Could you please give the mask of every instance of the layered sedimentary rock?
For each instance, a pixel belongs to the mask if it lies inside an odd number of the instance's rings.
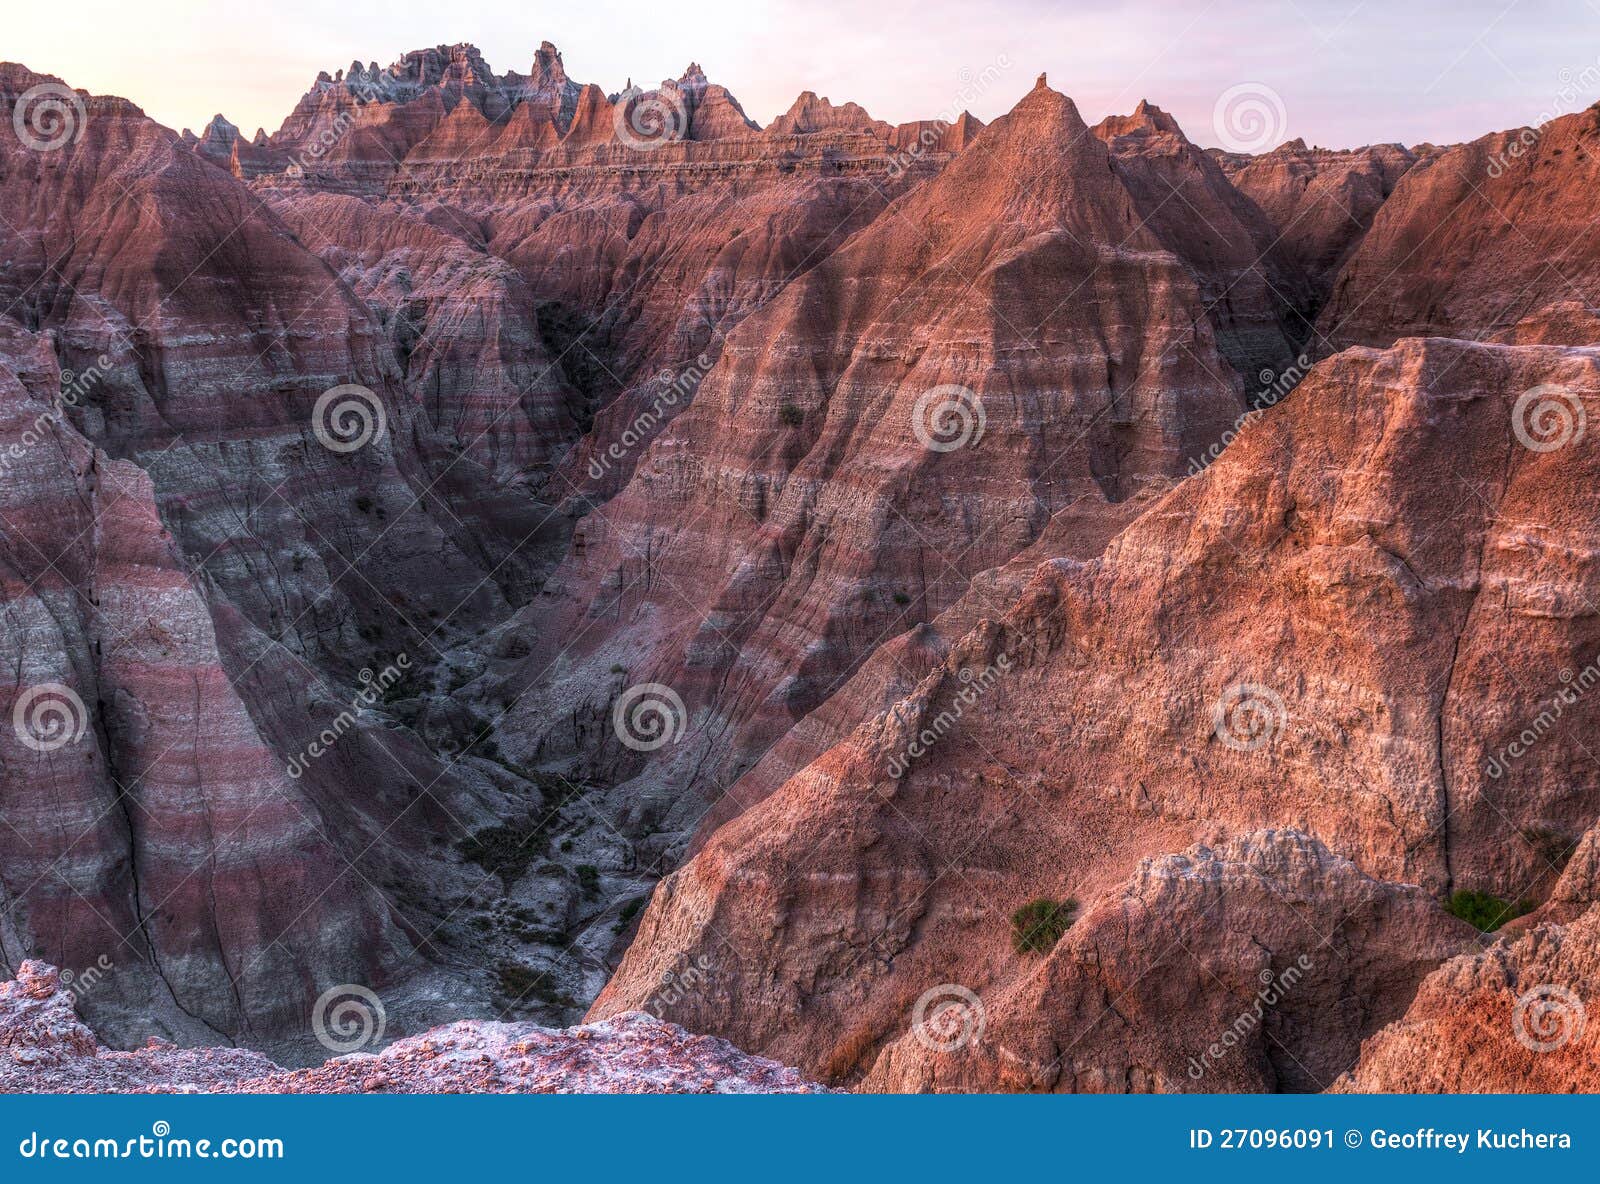
[[[1485,949],[1448,961],[1422,983],[1404,1016],[1364,1042],[1359,1060],[1332,1088],[1337,1092],[1594,1092],[1600,1088],[1593,1009],[1600,983],[1600,827],[1594,827],[1577,840],[1547,829],[1532,833],[1559,878],[1534,914],[1511,921]]]
[[[1450,149],[1403,176],[1339,276],[1331,301],[1319,318],[1319,334],[1330,350],[1358,344],[1385,345],[1402,336],[1428,334],[1489,337],[1511,334],[1521,321],[1560,314],[1561,329],[1534,339],[1555,342],[1596,341],[1594,290],[1600,278],[1600,234],[1592,215],[1592,197],[1600,164],[1600,108],[1592,107],[1536,127],[1499,132]]]
[[[792,135],[834,130],[871,131],[887,137],[893,134],[890,125],[874,119],[859,105],[849,102],[836,106],[826,98],[817,96],[814,92],[806,91],[797,98],[788,111],[773,121],[766,130],[769,134]]]
[[[1296,825],[1376,879],[1540,900],[1555,878],[1541,835],[1583,833],[1600,805],[1600,781],[1576,742],[1594,707],[1582,699],[1510,770],[1492,763],[1600,646],[1586,587],[1595,552],[1584,531],[1593,513],[1587,454],[1524,447],[1513,414],[1520,392],[1551,384],[1592,400],[1600,360],[1590,351],[1409,340],[1386,352],[1352,349],[1320,365],[1287,401],[1267,411],[1204,473],[1153,505],[1095,560],[1047,562],[1005,616],[979,623],[913,691],[716,834],[658,890],[629,954],[592,1014],[627,1008],[678,958],[706,958],[715,989],[668,1012],[670,1017],[840,1079],[871,1074],[905,1029],[906,1005],[939,983],[961,983],[998,1009],[1018,998],[1035,965],[1007,952],[1009,913],[1033,897],[1081,900],[1088,925],[1141,859],[1264,826]],[[1073,1067],[1084,1080],[1122,1081],[1120,1051]],[[1397,1014],[1408,998],[1402,974],[1373,1013]],[[1030,1016],[1062,1043],[1072,1038],[1044,1007]],[[1267,947],[1291,949],[1299,935],[1280,931]]]
[[[1034,969],[1011,986],[981,1001],[983,1036],[969,1047],[945,1049],[926,1026],[908,1031],[881,1052],[861,1088],[902,1092],[989,1090],[1080,1092],[1303,1092],[1323,1089],[1355,1060],[1361,1038],[1402,1008],[1421,978],[1444,958],[1474,944],[1475,930],[1443,913],[1435,901],[1414,886],[1373,881],[1304,833],[1267,831],[1246,836],[1215,850],[1206,847],[1143,861],[1126,887],[1096,904]]]
[[[1597,1069],[1597,1025],[1592,1010],[1600,984],[1600,912],[1591,910],[1570,924],[1544,924],[1479,952],[1451,960],[1425,980],[1404,1016],[1365,1042],[1358,1064],[1334,1086],[1336,1092],[1593,1093],[1600,1087]]]
[[[1195,273],[1139,223],[1138,206],[1068,98],[1040,84],[1010,114],[985,128],[958,157],[727,335],[719,360],[637,463],[631,483],[579,526],[583,548],[556,572],[535,610],[556,626],[535,642],[525,668],[546,674],[542,685],[511,675],[523,696],[498,729],[499,743],[526,761],[596,747],[626,774],[641,765],[610,726],[615,701],[630,684],[666,684],[685,702],[687,733],[650,766],[649,822],[680,832],[792,725],[822,703],[878,645],[957,602],[974,577],[1032,545],[1057,515],[1087,518],[1181,474],[1243,411],[1242,385],[1221,357]]]
[[[66,142],[0,147],[0,454],[16,479],[1,489],[9,712],[41,685],[79,697],[83,734],[47,751],[1,734],[0,956],[117,969],[79,1004],[106,1039],[247,1043],[288,1064],[313,1060],[310,1004],[334,984],[377,987],[399,1036],[457,1014],[575,1020],[632,940],[597,1017],[641,1005],[841,1083],[893,1089],[1317,1089],[1369,1046],[1356,1082],[1437,1080],[1455,1000],[1495,997],[1520,963],[1584,977],[1600,797],[1582,746],[1595,646],[1592,466],[1578,445],[1597,376],[1586,267],[1594,112],[1455,149],[1282,150],[1249,160],[1201,152],[1150,103],[1091,129],[1044,80],[1004,118],[888,124],[809,92],[765,130],[696,65],[651,89],[580,84],[547,42],[526,73],[497,74],[471,45],[442,46],[320,77],[276,133],[247,139],[220,115],[199,135],[173,135],[121,100],[80,95]],[[732,1051],[628,1018],[584,1036],[470,1024],[293,1077],[237,1061],[256,1088],[697,1087],[697,1081],[799,1084],[731,1066]],[[1445,982],[1426,975],[1479,940],[1437,904],[1459,888],[1536,904],[1537,957],[1512,938]],[[977,1008],[983,1033],[955,1049],[916,1017],[930,990]],[[1036,901],[1077,918],[1059,942],[1019,954],[1011,914]],[[332,447],[318,408],[342,387],[362,446]],[[1276,404],[1311,355],[1352,343],[1282,405],[1242,420],[1249,399]],[[664,742],[626,732],[641,687],[666,708]],[[0,128],[24,94],[56,80],[0,66]],[[692,844],[697,853],[638,916],[652,885]],[[696,990],[660,991],[690,966]]]
[[[246,139],[236,126],[218,113],[197,138],[186,128],[180,138],[197,153],[230,172],[236,177],[246,180],[285,169],[290,164],[286,153],[272,148],[264,129],[258,129],[253,139]]]
[[[232,1049],[183,1050],[157,1040],[131,1052],[106,1050],[74,1014],[74,997],[54,966],[26,960],[14,980],[0,984],[0,1093],[550,1093],[824,1093],[793,1070],[740,1053],[722,1040],[694,1035],[637,1012],[603,1023],[557,1031],[526,1023],[458,1022],[391,1044],[380,1053],[345,1054],[311,1070],[288,1071],[257,1053]],[[368,1032],[376,1030],[377,1015],[367,1015]]]
[[[1189,141],[1171,115],[1143,100],[1130,116],[1110,116],[1092,130],[1110,149],[1114,166],[1136,203],[1140,222],[1188,266],[1198,281],[1206,314],[1216,327],[1219,349],[1253,392],[1270,387],[1290,367],[1312,328],[1306,315],[1315,303],[1302,265],[1281,243],[1279,230],[1229,181],[1214,159]]]
[[[555,374],[580,393],[580,425],[595,429],[561,470],[552,497],[610,496],[625,478],[640,450],[631,442],[623,455],[609,455],[620,438],[634,439],[657,394],[652,380],[665,369],[702,371],[716,359],[724,333],[874,218],[894,195],[941,166],[970,137],[970,118],[907,144],[888,126],[804,129],[763,136],[726,89],[709,81],[697,64],[652,90],[615,92],[573,82],[547,42],[530,77],[495,76],[469,46],[431,52],[421,67],[409,57],[382,71],[375,66],[320,80],[270,143],[301,163],[257,184],[296,226],[315,226],[319,196],[328,191],[360,194],[380,219],[422,220],[487,260],[503,261],[523,276]],[[454,82],[443,61],[470,63],[475,88]],[[385,249],[433,249],[390,233]],[[405,260],[378,258],[373,266],[398,271]]]
[[[1417,155],[1399,144],[1378,145],[1349,150],[1310,148],[1298,138],[1260,156],[1214,153],[1221,167],[1237,190],[1256,204],[1269,220],[1280,250],[1296,264],[1312,286],[1317,306],[1327,299],[1340,269],[1362,240],[1377,213],[1406,172],[1417,163]]]
[[[598,989],[624,912],[650,878],[608,817],[583,805],[584,783],[510,763],[484,736],[507,698],[459,695],[494,660],[528,648],[513,635],[490,654],[455,647],[528,600],[566,548],[589,488],[615,488],[628,466],[591,470],[580,436],[601,452],[636,420],[626,392],[653,389],[659,360],[716,355],[716,336],[880,212],[891,192],[938,168],[961,140],[899,160],[894,145],[871,135],[816,133],[766,140],[696,67],[665,88],[687,118],[658,150],[678,158],[677,181],[649,195],[638,184],[649,149],[618,142],[618,103],[572,82],[547,44],[528,75],[495,76],[470,47],[428,51],[319,82],[276,136],[246,141],[221,117],[200,137],[172,135],[123,100],[74,95],[60,142],[5,141],[6,252],[7,357],[28,373],[6,388],[12,432],[30,479],[12,492],[38,508],[35,530],[82,501],[89,523],[107,516],[87,488],[97,470],[136,485],[174,580],[186,581],[184,658],[201,676],[183,695],[176,676],[127,696],[172,729],[212,734],[157,751],[101,736],[102,766],[75,775],[71,795],[86,819],[106,812],[92,859],[64,832],[9,862],[8,961],[39,951],[80,965],[126,943],[118,987],[86,1003],[97,1024],[116,1041],[154,1032],[184,1039],[306,1043],[306,1005],[331,982],[400,983],[395,1019],[411,1031],[450,1006],[571,1018]],[[118,762],[139,766],[151,797],[186,795],[145,831],[119,822]],[[328,448],[316,416],[324,391],[353,384],[362,448]],[[37,875],[66,853],[88,858],[73,885],[96,901],[105,923],[78,924],[65,885]],[[120,706],[95,697],[118,673],[88,666],[63,682],[84,695],[93,728]],[[9,65],[0,81],[8,124],[22,94],[61,83]],[[58,594],[90,597],[103,578],[98,552],[73,565]],[[112,638],[91,620],[57,637],[58,659]],[[63,437],[98,461],[47,474]],[[21,771],[37,758],[13,759],[7,792],[40,808]],[[402,190],[433,185],[435,197],[381,196],[409,152]],[[468,209],[463,174],[500,179]],[[579,131],[543,168],[528,156]],[[216,850],[225,891],[197,873]],[[759,141],[719,157],[715,142],[743,136]],[[36,558],[21,530],[7,540],[28,564]],[[180,885],[171,913],[139,919]],[[211,807],[211,839],[194,830],[200,805]],[[464,947],[468,972],[436,968]],[[86,375],[63,401],[61,371]],[[51,412],[44,444],[28,425]],[[295,887],[268,892],[290,866]]]
[[[14,680],[3,695],[8,726],[0,731],[6,920],[0,926],[0,948],[12,964],[39,947],[74,968],[107,959],[125,968],[96,1004],[110,1035],[123,1039],[151,1026],[188,1041],[205,1041],[298,1021],[297,999],[283,987],[308,966],[339,981],[370,975],[408,945],[380,893],[347,872],[348,858],[314,796],[291,779],[236,691],[202,589],[204,578],[160,519],[149,474],[88,444],[64,419],[53,394],[61,380],[46,338],[0,337],[32,383],[31,393],[9,362],[0,362],[0,412],[8,478],[0,484],[0,573],[6,614],[0,645]],[[293,927],[294,950],[276,944]]]
[[[496,882],[451,850],[485,823],[542,800],[536,785],[493,764],[448,762],[358,696],[380,670],[411,666],[429,692],[435,655],[454,637],[508,611],[485,532],[463,530],[442,499],[412,489],[426,475],[429,410],[412,404],[382,321],[249,190],[122,100],[79,96],[64,138],[52,147],[5,139],[6,435],[13,617],[28,629],[7,634],[17,673],[7,704],[42,682],[61,682],[85,703],[86,732],[68,757],[18,748],[8,757],[6,791],[15,808],[79,819],[6,832],[7,960],[40,950],[71,964],[108,954],[127,965],[125,1002],[107,991],[89,1005],[114,1039],[152,1030],[191,1039],[305,1038],[305,1005],[327,984],[387,980],[436,958],[445,920],[475,912],[474,885]],[[336,450],[318,400],[339,384],[359,387],[352,409],[366,415],[365,448]],[[0,77],[8,123],[24,92],[60,84],[11,66]],[[342,741],[335,757],[289,772],[330,727]],[[67,779],[52,806],[35,792],[39,777]],[[485,482],[461,481],[465,501],[484,503]]]

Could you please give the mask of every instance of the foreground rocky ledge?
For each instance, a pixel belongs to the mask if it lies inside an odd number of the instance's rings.
[[[14,980],[0,984],[0,1093],[175,1093],[198,1092],[259,1093],[807,1093],[827,1091],[776,1062],[743,1054],[722,1039],[696,1035],[637,1011],[604,1022],[561,1030],[525,1023],[462,1021],[397,1041],[378,1054],[351,1053],[310,1069],[287,1071],[256,1052],[227,1048],[181,1049],[158,1040],[130,1053],[105,1049],[79,1018],[54,966],[27,960]]]

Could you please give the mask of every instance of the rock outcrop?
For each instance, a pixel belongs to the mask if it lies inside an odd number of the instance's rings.
[[[1534,750],[1496,778],[1492,761],[1600,646],[1584,587],[1595,550],[1582,533],[1592,498],[1586,453],[1537,452],[1519,444],[1513,414],[1520,392],[1551,384],[1592,399],[1600,360],[1592,351],[1410,339],[1385,352],[1351,349],[1317,367],[1296,392],[1247,428],[1214,465],[1145,511],[1094,560],[1046,562],[1008,613],[974,627],[912,691],[718,832],[658,889],[635,942],[592,1015],[629,1008],[678,958],[707,958],[717,990],[669,1009],[669,1017],[838,1080],[875,1073],[886,1042],[903,1032],[904,1006],[937,983],[962,983],[985,1001],[1022,999],[1034,966],[1007,952],[1010,913],[1034,897],[1083,901],[1087,922],[1142,859],[1266,826],[1296,825],[1378,880],[1539,900],[1556,876],[1540,834],[1581,834],[1600,808],[1600,780],[1576,741],[1594,706],[1580,701]],[[1073,1069],[1087,1080],[1124,1081],[1118,1048]],[[1397,1015],[1422,967],[1413,963],[1373,1011]],[[1272,950],[1294,948],[1296,934],[1254,935]]]
[[[1221,167],[1237,190],[1255,203],[1268,218],[1280,250],[1294,262],[1312,287],[1316,308],[1326,301],[1344,263],[1360,244],[1378,212],[1406,172],[1417,163],[1417,155],[1400,145],[1379,145],[1350,150],[1309,148],[1298,138],[1260,156],[1214,153]]]
[[[650,823],[680,832],[798,721],[821,705],[878,645],[954,605],[973,577],[1030,547],[1056,516],[1097,522],[1103,509],[1177,478],[1244,412],[1242,384],[1221,356],[1196,272],[1140,223],[1139,206],[1067,97],[1042,87],[984,130],[957,158],[726,335],[717,363],[638,461],[628,485],[581,525],[583,545],[554,573],[542,602],[522,615],[543,625],[523,669],[509,678],[523,695],[497,728],[500,746],[526,762],[596,746],[625,775],[642,766],[609,727],[615,701],[630,684],[665,684],[684,700],[686,734],[624,793],[651,786]]]
[[[125,1053],[105,1049],[73,1013],[73,998],[54,966],[27,960],[13,981],[0,983],[0,1093],[262,1093],[285,1094],[362,1093],[825,1093],[792,1069],[740,1053],[722,1040],[692,1034],[638,1012],[603,1023],[558,1030],[530,1024],[459,1022],[390,1044],[379,1053],[347,1053],[312,1069],[286,1071],[259,1054],[235,1049],[181,1049],[159,1040]]]
[[[984,999],[983,1033],[966,1048],[946,1049],[915,1025],[878,1055],[861,1088],[899,1092],[982,1090],[1082,1092],[1307,1092],[1327,1087],[1356,1057],[1360,1039],[1401,1009],[1423,976],[1443,959],[1476,943],[1472,927],[1445,915],[1436,902],[1416,887],[1374,881],[1303,833],[1266,831],[1208,848],[1142,861],[1127,887],[1094,905],[1036,967],[1013,985]]]
[[[294,1034],[308,1001],[333,982],[412,983],[396,995],[396,1020],[413,1032],[449,1010],[573,1018],[599,988],[625,912],[655,874],[610,813],[586,805],[582,771],[519,766],[495,748],[488,726],[517,693],[483,672],[527,652],[527,639],[499,634],[487,647],[460,647],[529,602],[574,540],[573,522],[625,481],[632,461],[590,475],[591,459],[627,433],[666,363],[710,366],[725,328],[768,300],[960,147],[961,137],[906,159],[887,138],[826,132],[766,140],[696,67],[664,90],[688,112],[687,135],[657,146],[679,179],[652,192],[637,179],[648,149],[617,142],[612,101],[574,83],[548,43],[527,75],[496,76],[470,46],[429,50],[320,79],[276,135],[247,141],[221,117],[201,137],[172,135],[124,100],[77,95],[60,146],[3,140],[6,450],[17,455],[5,542],[13,564],[10,705],[47,675],[84,700],[86,762],[8,750],[4,794],[39,830],[1,839],[10,909],[0,948],[10,964],[36,951],[75,965],[118,954],[118,985],[84,1004],[107,1038],[270,1042]],[[318,433],[319,400],[334,387],[352,388],[370,434],[352,451],[330,449]],[[9,64],[0,69],[0,111],[9,126],[24,95],[65,85]],[[154,669],[120,634],[160,621]],[[472,949],[468,974],[442,969],[449,949]],[[485,849],[510,830],[519,836],[509,863]],[[60,785],[46,818],[37,784]],[[587,148],[570,140],[591,117]]]
[[[1216,328],[1219,351],[1242,377],[1251,396],[1273,386],[1292,365],[1311,332],[1310,316],[1316,303],[1303,264],[1284,243],[1282,233],[1228,179],[1214,159],[1189,141],[1171,115],[1143,100],[1129,117],[1110,116],[1092,129],[1109,147],[1114,167],[1135,201],[1140,222],[1189,267],[1197,282],[1205,313]]]
[[[1591,107],[1540,126],[1500,132],[1448,149],[1405,174],[1372,220],[1371,227],[1339,275],[1330,303],[1319,317],[1319,336],[1330,350],[1354,344],[1383,345],[1411,335],[1506,336],[1528,319],[1563,313],[1561,331],[1532,338],[1548,342],[1599,341],[1593,292],[1600,277],[1600,239],[1590,209],[1600,161],[1600,107]]]
[[[118,991],[98,994],[88,1007],[111,1038],[261,1039],[292,1022],[324,985],[379,981],[434,965],[449,917],[464,924],[495,880],[453,852],[479,829],[544,798],[537,785],[492,763],[452,759],[468,720],[430,747],[365,690],[382,672],[433,664],[443,645],[508,612],[492,532],[470,530],[427,485],[428,440],[454,428],[414,407],[383,320],[246,187],[120,99],[87,98],[71,138],[53,150],[5,138],[5,364],[0,368],[6,513],[8,712],[39,686],[63,686],[80,702],[70,748],[37,750],[13,728],[3,734],[6,807],[33,820],[0,838],[10,910],[0,940],[8,963],[39,951],[75,966],[108,954],[127,968]],[[355,388],[369,446],[343,452],[327,446],[318,400],[340,384]],[[487,464],[458,470],[451,492],[490,511],[495,474]],[[0,74],[6,120],[24,93],[54,81],[8,66]],[[329,760],[307,760],[309,748],[329,730],[345,740]],[[451,358],[424,336],[416,359]],[[470,358],[471,342],[456,332],[447,349]]]
[[[1567,925],[1547,924],[1506,938],[1486,950],[1449,961],[1426,979],[1403,1017],[1365,1041],[1358,1063],[1333,1086],[1335,1092],[1454,1093],[1593,1093],[1600,1089],[1600,1036],[1591,1010],[1600,993],[1600,913],[1592,910]]]
[[[1530,835],[1561,875],[1538,909],[1507,924],[1482,950],[1452,959],[1424,980],[1403,1017],[1371,1036],[1363,1045],[1358,1062],[1332,1086],[1335,1092],[1595,1092],[1600,1089],[1593,1008],[1600,995],[1600,827],[1593,827],[1578,840],[1549,829],[1531,829]]]

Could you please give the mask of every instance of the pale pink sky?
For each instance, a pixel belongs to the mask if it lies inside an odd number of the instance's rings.
[[[898,122],[966,106],[987,120],[1010,108],[1041,70],[1093,120],[1147,98],[1172,112],[1197,143],[1219,143],[1214,117],[1218,96],[1239,83],[1263,84],[1282,98],[1284,135],[1337,147],[1387,140],[1450,142],[1532,122],[1600,99],[1600,0],[1023,0],[980,4],[930,0],[707,0],[681,8],[600,0],[490,12],[476,6],[391,0],[253,0],[73,0],[70,19],[48,5],[18,5],[7,15],[1,55],[90,91],[127,96],[164,124],[197,129],[219,110],[250,133],[259,124],[273,131],[319,70],[344,68],[353,58],[389,63],[407,49],[465,40],[478,45],[493,69],[527,71],[535,47],[545,38],[561,47],[570,76],[616,91],[627,77],[647,82],[678,75],[692,58],[735,93],[753,118],[765,124],[805,89],[862,104],[876,117]]]

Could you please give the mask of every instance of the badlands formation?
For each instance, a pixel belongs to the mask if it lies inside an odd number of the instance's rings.
[[[1600,985],[1600,767],[1587,744],[1600,702],[1600,466],[1585,414],[1600,387],[1599,109],[1449,147],[1203,151],[1151,103],[1093,126],[1045,79],[982,78],[1023,97],[989,126],[961,111],[897,126],[808,92],[764,129],[696,65],[652,90],[579,84],[547,42],[525,72],[498,74],[467,44],[321,74],[275,132],[247,136],[220,115],[196,136],[17,64],[0,65],[0,708],[0,963],[0,1087],[7,1089],[792,1089],[1093,1091],[1594,1089],[1594,1031],[1583,1010]],[[328,1062],[319,1003],[354,985],[394,1044]]]

